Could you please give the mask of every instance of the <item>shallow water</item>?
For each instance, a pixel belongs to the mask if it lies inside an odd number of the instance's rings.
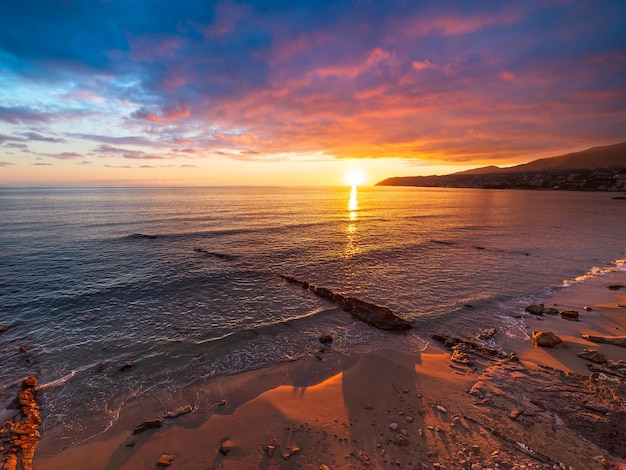
[[[4,403],[13,397],[18,380],[35,373],[46,390],[42,397],[45,433],[54,430],[60,442],[73,442],[79,433],[81,440],[110,426],[130,400],[178,390],[209,378],[273,364],[299,357],[316,349],[318,334],[332,333],[334,350],[345,353],[389,344],[410,349],[423,347],[433,331],[470,335],[480,327],[496,326],[510,336],[525,335],[519,322],[510,317],[534,299],[545,297],[550,291],[622,267],[626,244],[626,204],[604,193],[372,187],[351,194],[350,188],[218,187],[200,188],[4,188],[0,188],[0,326],[12,327],[0,335],[0,398]],[[356,321],[327,302],[281,280],[282,273],[389,307],[414,323],[413,333],[404,338],[378,331]],[[119,367],[130,360],[134,367],[122,374]],[[17,353],[22,344],[29,352]]]

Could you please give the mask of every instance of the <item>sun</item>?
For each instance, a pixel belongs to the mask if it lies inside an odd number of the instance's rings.
[[[358,169],[353,169],[346,172],[343,179],[346,185],[353,186],[359,186],[365,183],[366,177],[364,172]]]

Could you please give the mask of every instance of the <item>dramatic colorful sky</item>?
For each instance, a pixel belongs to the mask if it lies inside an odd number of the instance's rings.
[[[626,140],[626,2],[617,0],[440,1],[398,0],[303,1],[103,0],[41,0],[4,2],[0,16],[0,183],[170,184],[342,184],[346,171],[361,170],[369,184],[390,176],[449,173],[487,164],[508,165]]]

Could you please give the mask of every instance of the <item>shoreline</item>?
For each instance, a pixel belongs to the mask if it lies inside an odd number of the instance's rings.
[[[625,270],[594,277],[555,292],[544,305],[579,310],[579,321],[569,321],[557,316],[527,316],[524,320],[529,336],[531,331],[552,331],[564,341],[553,348],[541,348],[528,341],[514,341],[493,337],[506,352],[515,352],[520,362],[496,359],[466,351],[469,364],[450,362],[450,351],[433,342],[422,353],[386,349],[348,355],[334,353],[331,346],[317,357],[312,354],[294,362],[220,378],[194,392],[213,405],[172,419],[164,419],[162,427],[134,435],[133,428],[145,420],[156,418],[158,407],[139,403],[108,431],[77,446],[53,453],[55,445],[44,434],[34,457],[35,468],[153,469],[162,455],[174,456],[169,468],[421,468],[422,462],[429,468],[480,468],[497,465],[504,469],[524,464],[528,468],[550,468],[557,463],[576,468],[610,468],[626,456],[619,443],[606,442],[612,453],[589,442],[589,436],[577,436],[574,432],[603,429],[614,425],[614,417],[626,417],[626,406],[609,403],[581,406],[583,424],[578,431],[567,421],[568,411],[576,410],[578,396],[561,396],[562,403],[551,403],[550,398],[534,396],[533,384],[558,391],[560,386],[589,395],[589,387],[616,387],[622,392],[626,385],[601,379],[592,383],[586,361],[576,355],[585,348],[595,350],[611,361],[626,361],[626,348],[586,341],[580,333],[626,336],[626,307],[626,289],[611,291],[605,285],[611,283],[626,284]],[[177,398],[181,407],[189,404],[183,396]]]

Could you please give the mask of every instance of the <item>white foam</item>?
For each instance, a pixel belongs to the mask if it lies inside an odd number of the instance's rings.
[[[603,276],[612,273],[622,271],[626,271],[626,259],[619,259],[612,262],[611,265],[602,267],[593,267],[588,271],[580,276],[562,281],[562,287],[569,287],[573,285],[599,276]]]

